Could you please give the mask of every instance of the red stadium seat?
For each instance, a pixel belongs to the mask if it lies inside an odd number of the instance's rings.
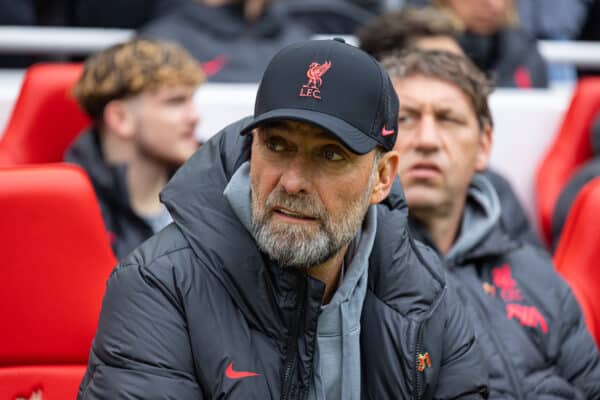
[[[96,328],[106,281],[116,262],[112,253],[92,186],[84,172],[75,166],[64,164],[42,165],[0,168],[0,208],[2,215],[0,226],[0,252],[2,259],[0,266],[0,317],[2,322],[0,332],[0,399],[30,398],[36,391],[43,390],[43,399],[73,399],[85,369],[89,351]]]
[[[27,70],[24,77],[22,86],[6,128],[0,140],[0,165],[59,162],[63,160],[64,152],[79,132],[89,124],[89,119],[80,109],[75,100],[71,95],[71,90],[82,72],[82,64],[66,64],[57,63],[34,65]]]
[[[591,157],[590,129],[596,114],[600,109],[600,78],[587,78],[581,80],[577,86],[568,109],[553,143],[538,169],[536,175],[536,203],[542,234],[545,240],[549,244],[551,240],[551,219],[555,205],[561,192],[576,169]]]
[[[587,184],[578,195],[570,211],[554,257],[554,261],[559,272],[569,283],[583,310],[586,322],[599,347],[600,347],[600,270],[599,266],[600,254],[600,178],[596,178]]]

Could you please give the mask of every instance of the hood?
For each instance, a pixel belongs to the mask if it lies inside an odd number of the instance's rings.
[[[446,256],[446,260],[452,264],[460,264],[469,259],[492,256],[503,254],[515,245],[504,233],[500,226],[501,205],[497,194],[494,188],[487,178],[481,174],[475,174],[469,187],[459,233],[457,238]]]

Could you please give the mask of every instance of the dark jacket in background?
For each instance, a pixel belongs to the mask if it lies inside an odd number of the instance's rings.
[[[152,228],[134,212],[130,205],[126,179],[126,166],[111,166],[106,163],[102,154],[98,133],[94,130],[89,130],[82,133],[66,153],[65,160],[81,166],[89,176],[93,186],[100,206],[104,223],[108,232],[112,248],[118,259],[123,258],[139,245],[153,234]]]
[[[202,146],[174,176],[160,196],[175,220],[172,224],[143,244],[115,269],[108,283],[97,332],[92,347],[87,371],[79,391],[79,399],[135,398],[154,399],[305,399],[311,384],[317,325],[324,288],[323,283],[297,270],[274,265],[257,247],[253,237],[238,218],[223,194],[229,179],[248,158],[252,138],[238,134],[248,119],[229,126]],[[384,204],[377,206],[377,233],[369,262],[368,285],[361,317],[361,366],[363,377],[363,399],[421,399],[480,398],[484,394],[487,375],[472,330],[454,293],[446,288],[439,261],[430,249],[411,240],[406,228],[406,205],[398,183]],[[236,375],[235,371],[259,374],[245,377]]]
[[[448,255],[442,257],[446,264],[448,285],[456,290],[475,326],[478,342],[482,348],[490,375],[490,399],[580,400],[600,398],[600,358],[595,343],[588,332],[579,306],[567,284],[557,275],[548,253],[530,245],[518,243],[507,236],[498,222],[500,204],[489,182],[481,176],[473,178],[459,234]],[[410,229],[425,242],[434,246],[421,225],[410,218]]]
[[[19,26],[31,26],[36,24],[37,20],[35,2],[34,0],[22,0],[18,1],[10,0],[0,0],[0,25]],[[0,57],[0,68],[25,68],[33,62],[34,58],[30,55],[14,54],[2,54]]]
[[[564,39],[575,40],[577,36],[581,31],[586,19],[588,9],[595,0],[520,0],[515,3],[518,9],[520,26],[533,37],[540,39]]]
[[[466,32],[459,37],[459,42],[465,53],[473,60],[475,64],[493,79],[496,86],[501,87],[530,88],[544,88],[548,86],[547,66],[537,48],[537,42],[522,29],[505,29],[493,35],[487,36],[476,35]]]
[[[140,36],[173,41],[184,47],[202,64],[211,82],[258,82],[271,57],[281,48],[289,44],[307,39],[312,35],[304,26],[294,22],[281,11],[277,4],[268,8],[266,14],[253,24],[249,24],[244,20],[242,8],[238,6],[210,7],[191,1],[173,12],[142,27],[139,32]]]
[[[183,46],[201,63],[208,76],[209,81],[218,82],[254,83],[259,81],[268,63],[278,50],[290,44],[308,39],[318,33],[352,33],[362,23],[370,18],[371,14],[344,2],[328,1],[278,1],[267,7],[264,14],[254,23],[245,22],[242,8],[238,6],[209,7],[196,2],[190,1],[169,14],[157,19],[142,27],[138,32],[140,36],[173,41]]]
[[[100,1],[96,0],[67,0],[72,3],[67,11],[69,13],[70,25],[74,26],[136,29],[154,19],[167,14],[179,6],[193,0],[104,0]]]

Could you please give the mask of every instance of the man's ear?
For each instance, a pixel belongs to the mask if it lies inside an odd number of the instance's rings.
[[[131,109],[131,105],[127,103],[127,100],[112,100],[106,104],[103,114],[103,119],[104,125],[107,130],[123,139],[130,139],[135,135],[136,129],[136,122],[133,113]]]
[[[373,186],[370,200],[370,204],[377,204],[384,200],[388,195],[397,176],[399,165],[399,161],[400,157],[398,151],[388,151],[382,155],[377,165],[375,181]]]
[[[491,153],[491,149],[493,137],[493,130],[490,125],[486,125],[482,130],[479,135],[479,145],[478,152],[476,158],[475,170],[478,172],[484,171],[487,167]]]

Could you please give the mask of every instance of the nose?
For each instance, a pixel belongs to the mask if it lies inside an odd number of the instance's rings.
[[[307,194],[310,187],[309,169],[305,162],[303,161],[301,156],[298,155],[291,160],[286,166],[280,178],[280,184],[287,194]]]
[[[190,124],[195,125],[199,122],[200,118],[200,114],[193,101],[192,100],[188,106],[187,114],[187,118]]]
[[[438,130],[439,128],[436,123],[435,119],[431,115],[426,115],[422,117],[422,118],[417,129],[416,140],[416,148],[419,150],[427,153],[436,151],[440,145],[440,138]]]

